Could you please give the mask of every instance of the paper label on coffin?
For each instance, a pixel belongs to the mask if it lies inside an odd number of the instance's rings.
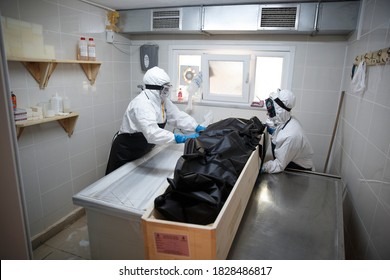
[[[189,257],[189,253],[188,236],[186,235],[174,234],[170,234],[158,232],[155,232],[154,235],[156,249],[158,253],[168,254],[181,256],[185,256]]]

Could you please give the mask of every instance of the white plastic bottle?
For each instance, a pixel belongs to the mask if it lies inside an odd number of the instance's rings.
[[[96,59],[96,46],[93,38],[89,38],[88,43],[88,59],[91,61],[95,61]]]
[[[64,96],[62,101],[63,105],[63,113],[70,113],[70,101],[68,97],[66,96]]]
[[[57,92],[56,95],[51,97],[50,102],[50,106],[52,111],[53,110],[55,115],[59,115],[58,114],[63,112],[63,110],[62,97],[58,96]]]
[[[80,60],[88,60],[88,46],[85,37],[81,37],[79,41],[78,48],[77,59]]]
[[[191,112],[192,110],[192,101],[193,95],[195,95],[197,93],[201,86],[203,79],[202,72],[199,72],[197,76],[192,80],[187,89],[188,93],[188,103],[186,109],[185,107],[186,112]]]

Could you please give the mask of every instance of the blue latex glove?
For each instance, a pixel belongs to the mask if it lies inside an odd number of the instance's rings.
[[[272,135],[276,129],[276,128],[268,126],[267,127],[267,132]]]
[[[178,134],[174,134],[175,139],[176,143],[185,143],[187,139],[192,138],[196,138],[200,135],[197,133],[193,133],[195,134],[186,135]]]
[[[263,166],[260,171],[261,174],[265,173],[265,168]]]
[[[203,126],[199,125],[197,126],[195,131],[198,133],[205,130],[206,128]]]

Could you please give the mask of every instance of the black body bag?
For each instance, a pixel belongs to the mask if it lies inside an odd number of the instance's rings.
[[[259,143],[260,138],[265,128],[256,116],[249,120],[234,118],[228,118],[212,124],[195,139],[190,139],[186,141],[183,155],[178,161],[175,168],[173,179],[168,178],[169,186],[164,194],[157,197],[154,202],[156,210],[162,214],[167,220],[205,225],[214,222],[236,182],[249,157]]]

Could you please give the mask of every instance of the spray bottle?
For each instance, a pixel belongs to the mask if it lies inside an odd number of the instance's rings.
[[[201,86],[203,79],[202,73],[200,71],[197,76],[193,79],[187,89],[188,93],[188,104],[185,110],[188,112],[192,111],[192,96],[198,91]]]

